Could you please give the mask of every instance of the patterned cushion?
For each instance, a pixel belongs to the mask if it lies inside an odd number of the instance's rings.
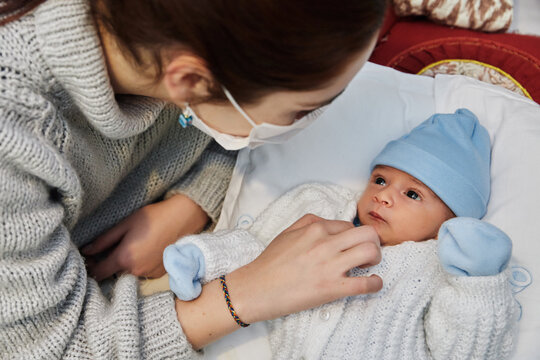
[[[467,75],[485,81],[506,87],[540,103],[540,37],[515,34],[490,34],[438,25],[427,21],[402,20],[395,23],[387,34],[378,44],[369,61],[394,68],[401,71],[415,74],[420,73],[433,76],[438,73]]]
[[[509,28],[512,21],[513,9],[513,0],[393,0],[394,10],[397,16],[423,15],[436,22],[451,26],[491,32],[505,30]]]
[[[530,98],[530,96],[526,90],[511,76],[502,70],[488,64],[473,60],[454,59],[440,61],[429,65],[417,73],[419,74],[433,77],[438,74],[458,75],[462,75],[474,78],[482,81],[501,86],[509,90]]]

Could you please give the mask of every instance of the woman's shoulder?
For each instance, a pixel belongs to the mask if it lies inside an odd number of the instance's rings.
[[[69,102],[62,87],[56,80],[43,54],[43,45],[37,33],[35,10],[18,19],[0,26],[0,135],[6,134],[23,142],[32,142],[35,146],[39,143],[55,144],[62,135],[65,129],[55,119],[59,106],[67,106]],[[3,150],[10,151],[11,147]]]
[[[8,98],[15,101],[19,98],[18,94],[25,89],[28,89],[35,93],[43,91],[49,82],[47,78],[50,74],[41,53],[40,42],[36,34],[35,17],[33,13],[29,13],[19,19],[0,26],[0,80],[0,89],[2,93],[2,98]]]
[[[37,140],[48,126],[43,123],[50,120],[55,110],[54,79],[41,53],[41,45],[36,33],[35,18],[34,13],[30,12],[19,19],[0,26],[0,132],[8,131],[16,136],[28,136]]]

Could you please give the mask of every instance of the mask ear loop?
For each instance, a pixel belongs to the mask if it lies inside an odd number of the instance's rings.
[[[227,98],[239,113],[241,113],[243,116],[249,123],[252,127],[256,127],[257,125],[249,116],[239,105],[235,100],[228,90],[223,86],[222,85],[222,89]]]

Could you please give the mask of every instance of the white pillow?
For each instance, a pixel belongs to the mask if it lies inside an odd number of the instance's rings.
[[[439,76],[435,79],[401,73],[392,69],[368,63],[354,79],[346,90],[315,123],[283,145],[267,145],[251,151],[245,149],[240,152],[231,184],[217,228],[247,227],[270,202],[298,184],[313,181],[326,181],[340,184],[360,192],[365,186],[369,176],[369,163],[387,142],[406,133],[435,112],[450,113],[461,107],[470,108],[489,131],[492,142],[492,194],[485,219],[504,230],[513,239],[512,283],[516,297],[522,307],[520,331],[515,359],[537,358],[540,350],[540,284],[533,281],[535,275],[540,277],[540,242],[534,225],[540,213],[540,106],[529,100],[497,87],[459,76]],[[224,339],[221,343],[230,346],[242,336],[236,335],[236,340]],[[254,348],[242,354],[249,356],[259,355]]]
[[[511,282],[522,311],[519,328],[517,351],[513,359],[540,359],[540,282],[532,280],[536,277],[540,277],[540,245],[538,229],[534,225],[540,218],[540,105],[495,86],[491,86],[463,77],[442,76],[435,79],[435,104],[436,112],[452,112],[461,107],[467,107],[478,116],[481,123],[488,129],[492,143],[491,184],[491,195],[485,220],[498,226],[509,235],[513,242],[512,273]]]

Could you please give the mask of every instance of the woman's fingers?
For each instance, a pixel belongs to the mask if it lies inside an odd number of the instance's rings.
[[[305,215],[288,228],[281,233],[286,233],[302,229],[309,232],[313,233],[313,236],[319,236],[332,235],[340,233],[349,229],[354,228],[354,225],[350,222],[346,221],[334,220],[327,220],[312,214]]]
[[[382,279],[377,275],[371,275],[366,277],[350,277],[344,280],[342,284],[342,295],[341,297],[359,295],[373,293],[377,292],[382,289],[383,285]]]
[[[113,251],[106,256],[103,260],[96,262],[89,268],[89,275],[97,280],[98,282],[110,277],[122,270],[121,265],[118,260],[117,251]]]
[[[235,292],[239,298],[237,302],[242,315],[253,321],[270,319],[317,306],[346,296],[376,292],[382,288],[382,280],[377,276],[351,278],[347,277],[347,271],[356,266],[372,266],[381,260],[379,237],[372,227],[356,228],[349,222],[326,220],[310,215],[301,219],[275,238],[259,257],[249,264],[230,274],[231,287],[236,288]]]
[[[381,261],[381,252],[380,245],[371,241],[364,241],[342,252],[338,257],[340,269],[345,272],[355,267],[363,267],[361,268],[370,267],[376,265]]]
[[[283,233],[291,232],[317,222],[323,221],[324,219],[320,217],[313,214],[306,214],[299,219],[294,223],[282,232]]]
[[[375,229],[371,226],[366,226],[354,227],[349,228],[339,233],[334,235],[329,241],[328,246],[332,247],[340,251],[344,251],[366,242],[372,243],[380,247],[380,239]]]
[[[90,256],[98,254],[108,249],[120,241],[130,227],[127,221],[124,221],[113,227],[103,234],[99,236],[91,243],[87,245],[81,249],[81,253],[86,256]]]

